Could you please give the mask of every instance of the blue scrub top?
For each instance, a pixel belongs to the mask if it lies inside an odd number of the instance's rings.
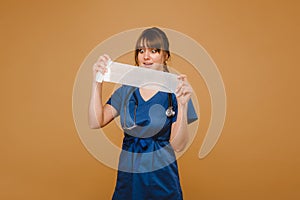
[[[113,197],[113,200],[146,200],[150,199],[171,200],[178,200],[182,199],[182,192],[180,184],[176,159],[173,149],[169,142],[170,138],[172,124],[177,120],[177,101],[175,95],[172,93],[172,104],[175,115],[172,117],[167,117],[165,113],[169,106],[168,93],[162,92],[158,92],[152,97],[149,100],[145,101],[140,94],[139,89],[129,86],[120,86],[113,94],[107,103],[113,106],[117,111],[120,116],[120,122],[124,132],[124,136],[121,155],[120,154],[119,167],[117,181]],[[191,123],[198,119],[192,101],[188,101],[187,123]]]

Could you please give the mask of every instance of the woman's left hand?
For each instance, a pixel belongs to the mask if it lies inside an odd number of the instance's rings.
[[[178,76],[178,78],[180,81],[179,85],[177,86],[176,93],[175,93],[177,98],[177,102],[182,105],[187,104],[191,97],[192,91],[192,89],[187,80],[187,76],[182,74]]]

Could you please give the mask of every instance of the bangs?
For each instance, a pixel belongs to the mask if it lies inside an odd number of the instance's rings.
[[[136,43],[135,50],[135,63],[138,67],[139,63],[138,58],[140,48],[141,49],[145,49],[147,48],[159,50],[158,51],[160,54],[161,52],[166,55],[166,60],[169,59],[170,55],[169,46],[169,42],[167,37],[163,31],[155,27],[154,27],[152,28],[151,28],[144,30],[138,39]]]
[[[149,48],[151,48],[161,50],[167,50],[164,44],[164,42],[162,38],[156,35],[152,34],[146,34],[142,36],[141,36],[137,42],[136,45],[136,49]]]

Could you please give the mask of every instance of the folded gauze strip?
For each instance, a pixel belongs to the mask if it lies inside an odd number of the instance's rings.
[[[107,68],[107,72],[103,75],[99,72],[97,73],[96,80],[98,82],[103,82],[101,81],[117,83],[124,85],[127,85],[136,87],[140,87],[157,90],[164,92],[168,92],[175,93],[179,80],[177,79],[177,75],[147,68],[139,67],[121,63],[109,61]]]

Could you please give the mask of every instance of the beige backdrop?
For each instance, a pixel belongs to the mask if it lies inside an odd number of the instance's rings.
[[[179,160],[181,180],[185,199],[190,200],[254,200],[265,200],[300,199],[299,115],[299,60],[299,1],[281,1],[237,1],[230,0],[194,1],[190,0],[182,1],[112,1],[88,0],[76,1],[30,0],[26,1],[2,0],[0,10],[1,75],[0,80],[1,94],[0,199],[57,200],[90,200],[109,199],[112,194],[115,182],[116,171],[106,167],[89,154],[79,139],[72,116],[72,91],[77,72],[84,59],[95,46],[112,35],[132,28],[154,26],[169,28],[182,32],[193,38],[206,49],[218,66],[225,84],[227,95],[227,116],[222,136],[213,151],[204,160],[199,160],[197,155],[209,122],[209,100],[205,86],[201,83],[197,95],[202,109],[200,126],[193,144]]]

